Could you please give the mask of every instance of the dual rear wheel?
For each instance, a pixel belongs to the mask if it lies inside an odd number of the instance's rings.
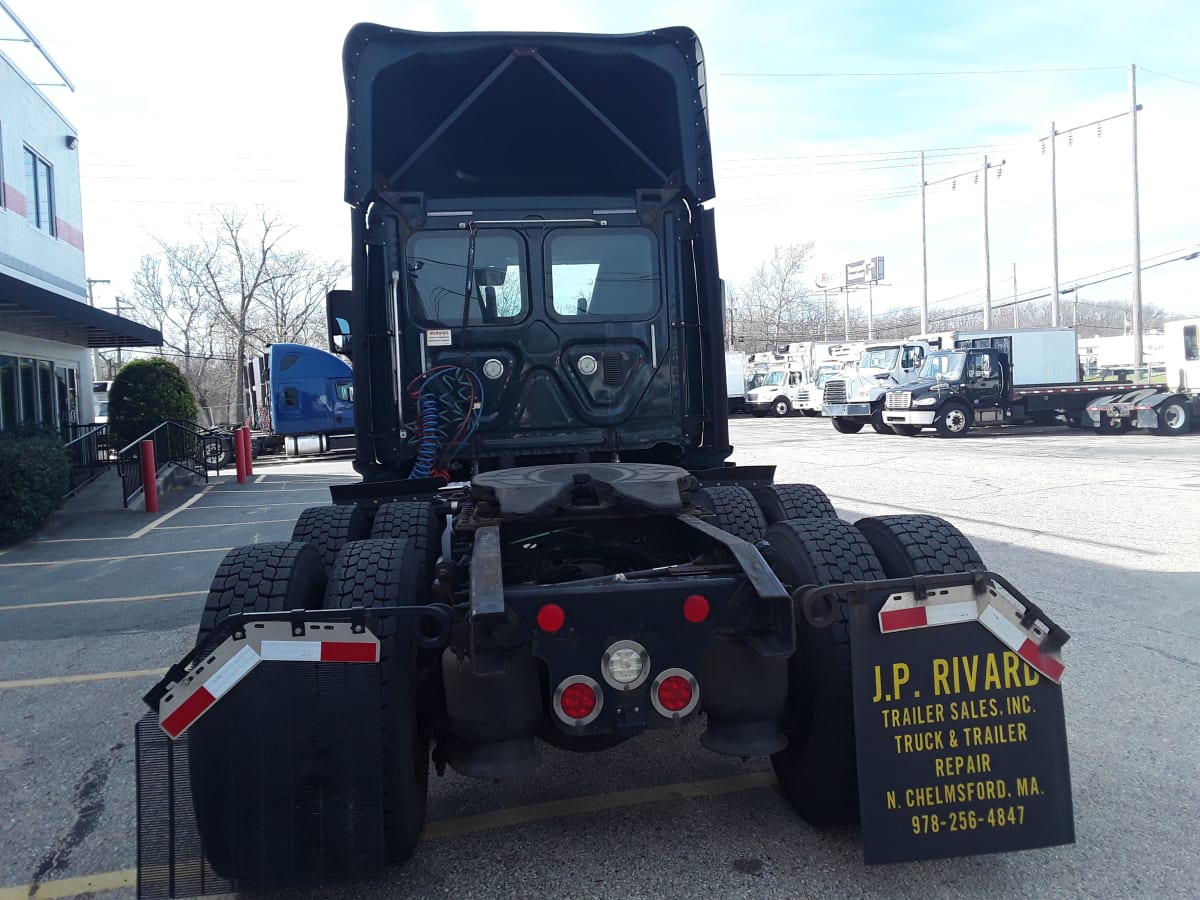
[[[381,651],[377,679],[353,664],[264,663],[258,689],[231,691],[189,733],[189,774],[196,819],[206,859],[218,874],[247,887],[293,884],[345,875],[407,860],[417,844],[425,820],[430,744],[430,717],[422,715],[423,665],[412,634],[387,615],[373,620]],[[304,511],[295,529],[301,540],[234,548],[218,568],[203,613],[197,643],[206,645],[229,615],[305,609],[374,609],[424,603],[437,548],[437,515],[431,503],[386,503],[374,523],[357,507],[319,507]],[[270,667],[287,669],[273,678]]]

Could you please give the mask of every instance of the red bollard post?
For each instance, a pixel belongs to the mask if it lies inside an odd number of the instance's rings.
[[[247,476],[253,476],[254,472],[253,467],[253,456],[250,425],[248,425],[243,428],[244,433],[243,437],[245,448],[246,472]]]
[[[158,513],[157,475],[153,440],[145,440],[140,443],[140,457],[143,481],[145,511],[149,513]]]
[[[234,430],[234,445],[237,480],[238,484],[245,484],[246,480],[246,446],[243,440],[243,429],[239,428]]]

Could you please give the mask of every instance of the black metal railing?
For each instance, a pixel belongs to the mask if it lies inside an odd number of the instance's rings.
[[[62,435],[71,466],[69,486],[65,496],[69,496],[107,471],[112,461],[110,457],[108,426],[104,424],[72,425],[63,426]]]
[[[171,420],[161,423],[118,451],[118,471],[122,480],[124,505],[128,507],[130,500],[144,489],[141,449],[142,442],[149,441],[153,443],[156,475],[169,465],[179,466],[208,479],[205,448],[210,442],[221,440],[211,430],[202,428],[191,422]]]

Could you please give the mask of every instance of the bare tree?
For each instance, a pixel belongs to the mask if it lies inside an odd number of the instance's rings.
[[[304,251],[277,252],[268,261],[266,278],[261,287],[254,336],[261,345],[278,342],[289,342],[323,346],[327,341],[327,327],[325,315],[325,295],[346,276],[346,267],[343,263],[323,261]]]
[[[758,267],[747,286],[731,294],[731,307],[734,311],[734,342],[739,348],[749,352],[772,349],[784,343],[815,338],[821,322],[821,305],[813,302],[813,293],[805,283],[804,276],[814,245],[810,242],[775,247],[771,257]]]
[[[159,240],[160,253],[144,258],[133,278],[132,316],[161,330],[164,336],[164,353],[181,358],[180,366],[191,382],[202,407],[213,409],[213,420],[239,422],[245,419],[247,359],[260,352],[266,343],[278,341],[324,344],[324,296],[345,273],[342,264],[323,262],[308,253],[284,249],[280,243],[291,231],[276,214],[261,209],[252,216],[229,209],[216,211],[216,224],[198,231],[197,241],[172,244]]]

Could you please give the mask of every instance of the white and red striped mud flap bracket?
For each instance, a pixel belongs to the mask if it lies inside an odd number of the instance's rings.
[[[996,582],[989,579],[984,589],[978,592],[970,585],[931,589],[922,600],[914,591],[897,592],[889,596],[879,613],[880,630],[884,633],[977,621],[1037,671],[1055,683],[1060,683],[1065,667],[1061,660],[1061,649],[1043,650],[1042,645],[1051,625],[1036,618],[1028,626],[1023,624],[1027,611],[1024,605]]]
[[[303,634],[296,634],[290,621],[252,622],[245,632],[230,636],[207,656],[196,662],[184,678],[169,688],[159,702],[159,718],[162,729],[172,740],[180,737],[218,701],[263,661],[362,663],[377,663],[379,659],[379,640],[368,630],[353,631],[351,623],[305,623]]]

